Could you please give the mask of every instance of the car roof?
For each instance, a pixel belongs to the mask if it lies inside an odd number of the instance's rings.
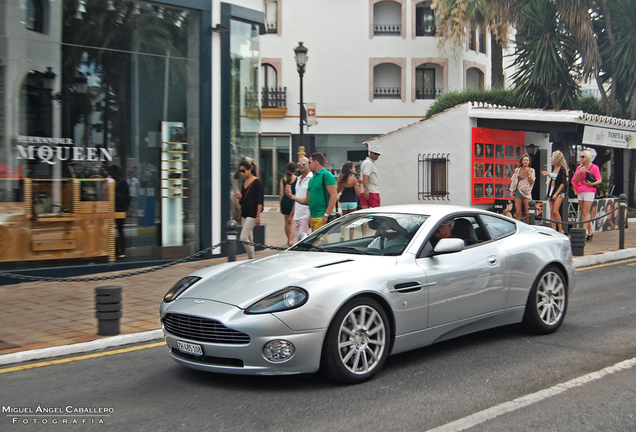
[[[484,210],[472,207],[441,204],[406,204],[402,205],[396,205],[384,206],[360,210],[359,213],[402,213],[424,215],[430,216],[435,219],[443,217],[448,214],[462,212],[483,213],[486,211]]]

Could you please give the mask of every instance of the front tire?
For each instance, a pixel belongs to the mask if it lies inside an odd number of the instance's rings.
[[[347,384],[355,384],[369,380],[381,369],[389,354],[390,342],[390,325],[386,313],[380,304],[371,298],[359,297],[349,301],[338,311],[328,329],[323,347],[321,363],[321,371],[323,375],[330,379]]]
[[[539,275],[535,281],[528,297],[522,325],[527,331],[538,334],[548,334],[557,330],[562,323],[566,313],[568,301],[568,297],[567,282],[561,270],[555,266],[547,266]]]

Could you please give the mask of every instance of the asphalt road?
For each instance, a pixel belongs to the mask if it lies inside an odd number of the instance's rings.
[[[216,375],[182,368],[170,359],[164,347],[145,348],[134,351],[69,362],[7,372],[0,368],[0,431],[54,430],[149,431],[427,431],[436,427],[441,431],[458,431],[467,426],[472,431],[635,431],[636,426],[636,281],[634,277],[636,259],[626,263],[579,271],[579,283],[571,298],[565,323],[556,334],[541,337],[529,336],[513,325],[483,332],[389,358],[381,374],[370,382],[355,386],[336,385],[317,376],[271,377],[248,377]],[[106,408],[92,417],[66,413],[67,409]],[[36,411],[38,407],[63,410],[46,418]],[[603,373],[593,373],[625,361],[621,368],[606,369]],[[30,408],[34,413],[6,412]]]

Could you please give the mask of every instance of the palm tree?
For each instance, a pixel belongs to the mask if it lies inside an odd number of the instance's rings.
[[[441,48],[447,40],[451,41],[455,50],[463,45],[466,37],[467,28],[475,25],[490,27],[491,33],[491,88],[504,87],[503,62],[503,48],[507,45],[509,24],[501,13],[508,14],[506,4],[500,4],[495,0],[433,0],[433,8],[437,10],[440,18],[437,35]]]
[[[572,72],[578,59],[577,47],[573,37],[568,31],[555,3],[542,0],[532,0],[524,6],[522,12],[525,18],[518,29],[516,40],[517,44],[513,66],[516,70],[512,77],[515,87],[514,91],[520,106],[533,106],[546,109],[574,109],[580,91],[576,78]]]

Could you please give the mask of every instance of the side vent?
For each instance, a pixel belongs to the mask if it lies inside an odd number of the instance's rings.
[[[426,286],[427,285],[423,284],[413,281],[415,282],[407,282],[396,284],[394,287],[394,291],[401,293],[409,293],[421,291],[424,286]]]

